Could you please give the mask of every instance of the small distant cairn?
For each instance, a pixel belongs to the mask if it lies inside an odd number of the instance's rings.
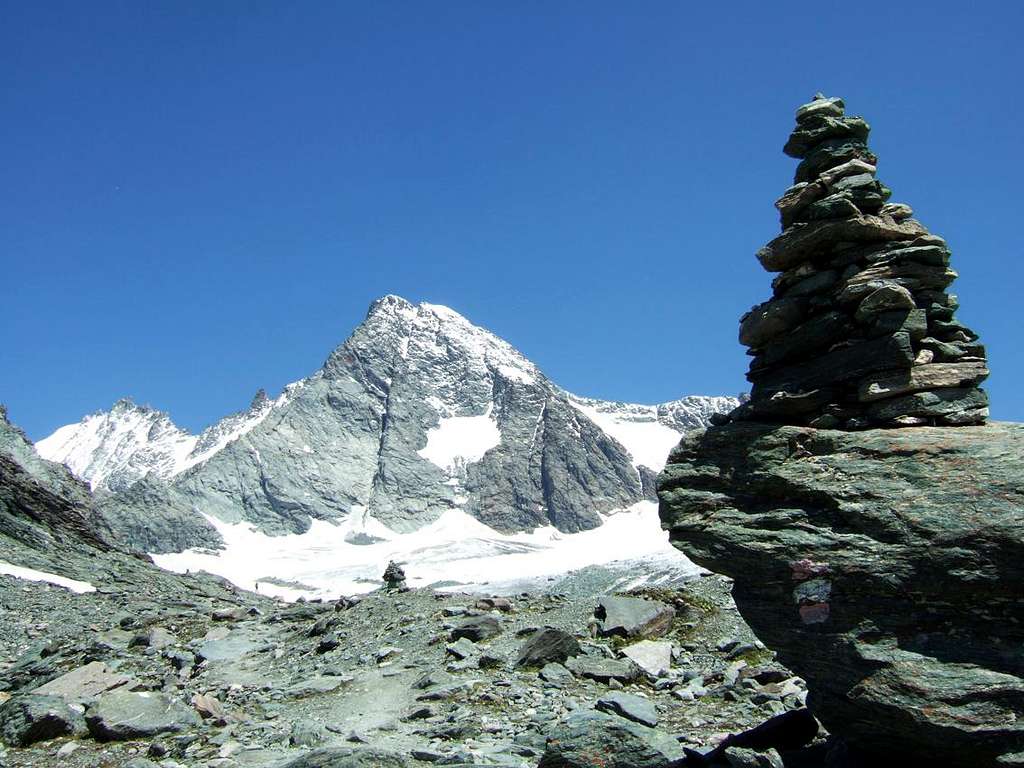
[[[783,151],[799,161],[794,183],[775,204],[781,215],[782,233],[756,254],[765,270],[775,273],[772,298],[754,308],[741,318],[739,338],[753,358],[747,377],[752,384],[751,397],[729,418],[838,429],[979,424],[988,418],[987,394],[977,387],[988,375],[985,349],[974,332],[954,319],[958,299],[945,291],[958,275],[949,266],[950,252],[943,238],[930,234],[906,204],[889,203],[890,190],[875,178],[877,159],[867,146],[869,126],[861,117],[845,116],[843,100],[819,95],[796,111],[796,126]]]
[[[405,573],[401,566],[394,561],[390,561],[382,577],[387,590],[402,590],[406,589]]]

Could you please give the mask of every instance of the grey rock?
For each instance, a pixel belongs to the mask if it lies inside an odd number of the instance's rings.
[[[571,671],[561,664],[556,662],[549,662],[543,666],[539,673],[541,679],[558,687],[562,687],[573,681],[574,677]]]
[[[596,763],[605,768],[662,768],[683,757],[683,750],[671,736],[618,717],[597,712],[575,712],[564,722],[551,730],[545,751],[537,768],[594,768]]]
[[[451,683],[454,680],[450,674],[442,670],[432,670],[419,677],[412,685],[412,689],[423,690]]]
[[[990,374],[985,362],[962,362],[960,363],[934,363],[915,366],[907,370],[869,377],[861,381],[858,388],[858,397],[863,402],[870,402],[924,390],[959,388],[980,383]]]
[[[511,613],[514,609],[514,604],[510,599],[502,597],[485,597],[477,600],[475,606],[477,609],[486,610],[497,610],[503,613]]]
[[[455,642],[447,644],[445,648],[447,654],[453,656],[457,659],[462,660],[470,658],[478,654],[479,650],[473,642],[467,638],[461,637]]]
[[[153,627],[148,633],[146,637],[146,646],[159,650],[176,645],[177,639],[174,634],[161,627]]]
[[[770,368],[788,361],[826,350],[840,338],[849,335],[854,328],[850,318],[845,312],[830,311],[812,317],[805,323],[789,332],[782,338],[765,347],[757,357],[756,366]]]
[[[671,667],[672,657],[672,642],[644,640],[622,648],[621,653],[635,663],[639,668],[652,677],[659,677],[665,675]]]
[[[854,160],[863,161],[867,165],[877,166],[878,157],[868,149],[865,141],[855,138],[836,138],[825,140],[814,147],[798,165],[794,174],[794,183],[812,182],[833,169]]]
[[[864,298],[858,306],[855,315],[856,319],[861,322],[865,322],[878,313],[893,310],[913,310],[916,305],[912,294],[906,288],[894,282],[882,285]]]
[[[654,704],[649,700],[642,697],[617,691],[613,691],[600,698],[594,707],[599,711],[616,715],[652,728],[658,725],[658,715]]]
[[[1024,666],[1016,650],[1024,640],[1017,586],[1024,577],[1024,520],[1018,512],[1024,505],[1024,426],[996,423],[958,428],[922,427],[851,432],[737,423],[686,436],[660,478],[661,516],[675,546],[703,566],[735,578],[734,597],[743,617],[786,666],[808,681],[810,707],[828,729],[865,753],[897,760],[927,753],[937,743],[943,744],[943,761],[950,766],[993,764],[1001,755],[1019,752],[1024,739]]]
[[[92,736],[100,741],[148,738],[162,733],[179,732],[200,724],[200,719],[197,713],[180,702],[160,693],[117,691],[104,694],[86,710],[85,721]]]
[[[218,639],[209,639],[198,645],[195,650],[195,656],[200,661],[212,662],[225,661],[234,661],[258,649],[258,644],[246,635],[239,632],[232,632]]]
[[[217,724],[223,725],[227,722],[229,718],[223,704],[216,696],[209,694],[197,694],[192,697],[192,704],[197,713],[204,719],[208,719]]]
[[[536,633],[523,644],[514,662],[515,667],[528,667],[541,666],[553,662],[563,663],[571,657],[579,655],[582,651],[578,642],[573,636],[561,630],[548,627]]]
[[[91,699],[107,691],[123,686],[132,681],[129,676],[110,671],[104,662],[94,661],[77,668],[35,689],[36,694],[58,696],[70,702],[79,702]]]
[[[658,601],[632,597],[616,596],[602,596],[598,601],[595,616],[600,620],[599,633],[603,636],[618,636],[630,638],[639,638],[660,636],[669,630],[675,617],[675,609]]]
[[[565,665],[576,676],[595,680],[607,684],[614,680],[620,683],[635,681],[639,676],[639,668],[628,659],[613,659],[583,655],[568,659]]]
[[[759,347],[793,329],[803,321],[805,316],[805,308],[803,302],[790,298],[780,298],[755,306],[741,318],[739,336],[740,343],[752,347]]]
[[[810,255],[828,244],[838,242],[878,242],[910,240],[926,232],[914,219],[898,223],[871,215],[865,214],[860,216],[837,220],[828,220],[804,224],[795,224],[757,252],[757,257],[767,271],[783,271],[804,262]]]
[[[305,697],[334,691],[340,687],[346,682],[345,678],[337,676],[318,676],[307,679],[301,680],[292,684],[285,689],[286,694],[293,697]]]
[[[812,101],[800,106],[796,111],[795,116],[798,122],[824,115],[836,117],[843,117],[845,105],[841,98],[833,97],[827,98],[819,94]]]
[[[475,643],[491,639],[500,634],[501,630],[501,623],[495,616],[482,616],[468,619],[450,631],[450,638],[454,641],[464,638]]]
[[[989,413],[989,403],[987,395],[984,390],[972,387],[963,388],[937,389],[879,401],[871,404],[866,412],[877,421],[886,423],[894,422],[901,417],[919,417],[938,424],[952,425],[965,424],[976,424],[987,420]]]
[[[730,747],[725,752],[725,758],[727,765],[731,768],[784,768],[783,760],[777,751],[773,749],[762,752],[736,747]]]
[[[342,642],[340,638],[337,634],[332,632],[319,640],[316,651],[319,654],[324,654],[336,649],[342,645]]]
[[[283,764],[281,768],[408,768],[409,764],[404,757],[396,753],[379,749],[368,748],[354,749],[343,747],[328,748],[319,749]]]
[[[862,118],[838,116],[827,114],[823,110],[816,113],[803,113],[798,120],[797,126],[784,147],[785,154],[798,159],[805,157],[811,148],[827,140],[841,138],[850,138],[866,141],[869,131],[869,126]]]
[[[5,744],[14,747],[25,747],[31,744],[83,731],[85,726],[81,713],[71,708],[64,699],[57,696],[30,693],[14,697],[0,705],[0,736]]]
[[[289,743],[294,746],[315,746],[323,741],[326,735],[326,730],[323,726],[304,720],[293,722],[289,738]]]

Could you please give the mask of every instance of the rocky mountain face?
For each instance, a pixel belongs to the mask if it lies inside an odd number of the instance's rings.
[[[97,488],[114,492],[100,496],[97,509],[122,540],[145,551],[164,552],[219,542],[215,529],[198,512],[229,522],[248,521],[270,534],[305,531],[311,519],[333,520],[367,516],[397,531],[417,530],[450,510],[462,510],[499,532],[514,532],[549,525],[568,533],[599,526],[602,514],[653,497],[653,476],[684,429],[703,425],[711,414],[735,408],[735,398],[687,398],[660,406],[633,406],[577,398],[561,390],[511,346],[447,308],[389,296],[374,302],[365,320],[315,374],[290,386],[274,401],[260,393],[248,411],[227,418],[196,437],[176,428],[166,415],[122,401],[111,410],[60,429],[37,445],[40,455],[66,464]]]
[[[7,556],[22,552],[30,555],[29,562],[59,557],[64,550],[105,551],[111,548],[105,539],[109,532],[95,516],[91,507],[91,496],[87,487],[63,466],[43,460],[36,454],[26,436],[8,420],[6,410],[0,405],[0,544],[0,552]]]
[[[661,519],[674,545],[700,565],[735,578],[733,594],[740,611],[759,637],[809,683],[809,707],[833,734],[842,737],[855,764],[1017,765],[1024,751],[1024,612],[1019,594],[1024,550],[1024,426],[1005,424],[974,425],[987,417],[987,401],[976,385],[987,372],[977,336],[951,318],[956,302],[942,292],[950,280],[945,245],[909,219],[906,206],[880,207],[889,193],[873,179],[873,159],[865,153],[866,124],[858,118],[843,118],[839,101],[819,99],[801,108],[789,149],[802,158],[797,186],[781,201],[784,220],[801,221],[758,256],[768,269],[786,270],[775,282],[778,298],[743,318],[741,336],[755,347],[752,400],[719,424],[684,436],[658,480]],[[796,355],[818,350],[806,361]],[[824,314],[806,319],[813,307]]]
[[[891,191],[875,178],[877,158],[867,147],[868,125],[861,117],[846,116],[842,99],[819,97],[796,110],[797,124],[783,151],[799,160],[794,185],[776,202],[784,231],[756,254],[764,269],[779,273],[772,282],[773,297],[754,308],[741,319],[740,339],[753,357],[747,378],[753,383],[750,401],[733,417],[830,428],[982,423],[988,416],[988,397],[978,386],[988,375],[985,350],[977,334],[954,318],[959,301],[946,290],[958,275],[949,267],[950,255],[946,242],[914,219],[910,206],[887,202]]]

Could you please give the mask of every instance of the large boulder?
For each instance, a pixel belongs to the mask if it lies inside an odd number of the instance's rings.
[[[518,667],[542,666],[551,663],[563,663],[568,659],[582,653],[580,645],[572,635],[556,628],[546,627],[536,633],[523,644],[514,663]]]
[[[103,662],[94,661],[74,669],[32,691],[39,695],[57,696],[69,702],[80,702],[89,700],[109,690],[123,686],[132,681],[130,677],[111,671]]]
[[[83,731],[85,726],[81,713],[73,709],[61,697],[50,695],[39,695],[30,693],[14,697],[0,705],[0,737],[5,744],[16,747],[24,747],[37,742]]]
[[[670,629],[675,615],[675,610],[670,606],[658,601],[634,597],[606,595],[599,598],[594,614],[599,620],[599,633],[603,636],[638,637],[651,637],[663,635]]]
[[[469,619],[452,629],[450,633],[450,640],[455,641],[465,638],[474,643],[491,639],[501,633],[501,623],[495,616],[486,616],[474,617]]]
[[[663,641],[641,640],[622,649],[622,655],[628,658],[647,674],[656,678],[667,674],[671,667],[672,659],[672,642]]]
[[[659,718],[655,706],[649,699],[619,691],[611,691],[597,701],[595,706],[596,710],[616,715],[652,728],[657,726]]]
[[[899,762],[930,754],[940,745],[944,766],[984,766],[1024,749],[1024,603],[1021,599],[1024,565],[1024,425],[999,423],[959,428],[924,427],[850,432],[750,423],[735,423],[689,434],[672,453],[659,481],[660,515],[676,546],[700,565],[733,578],[735,603],[757,635],[809,684],[808,704],[828,729],[864,753]]]
[[[195,711],[179,701],[163,694],[152,692],[115,691],[103,695],[87,709],[85,716],[87,726],[93,737],[100,741],[146,738],[163,733],[179,732],[200,724],[200,717]]]
[[[409,764],[407,760],[399,754],[375,748],[355,749],[340,747],[319,749],[290,761],[284,764],[283,768],[407,768]]]
[[[565,722],[554,727],[547,738],[546,750],[537,768],[643,768],[664,768],[671,763],[682,759],[683,752],[677,741],[668,734],[630,721],[623,718],[594,711],[580,711],[569,716]]]

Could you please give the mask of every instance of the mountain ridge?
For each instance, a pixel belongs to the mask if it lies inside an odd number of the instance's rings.
[[[313,374],[290,385],[274,400],[260,390],[248,409],[224,418],[195,436],[177,426],[166,413],[122,399],[111,409],[66,426],[36,444],[41,456],[64,463],[101,493],[100,508],[108,510],[110,524],[132,517],[131,538],[159,544],[141,531],[150,516],[139,509],[175,509],[169,516],[190,523],[175,531],[161,530],[175,547],[217,543],[217,537],[197,511],[230,523],[245,521],[270,534],[305,532],[313,519],[337,520],[367,515],[396,531],[411,531],[433,522],[447,510],[460,509],[498,531],[515,532],[550,524],[564,532],[586,530],[601,524],[601,514],[652,498],[653,476],[685,428],[704,426],[712,413],[730,410],[739,403],[735,398],[691,396],[652,407],[578,397],[558,387],[513,346],[447,307],[387,295],[371,303],[365,319]]]

